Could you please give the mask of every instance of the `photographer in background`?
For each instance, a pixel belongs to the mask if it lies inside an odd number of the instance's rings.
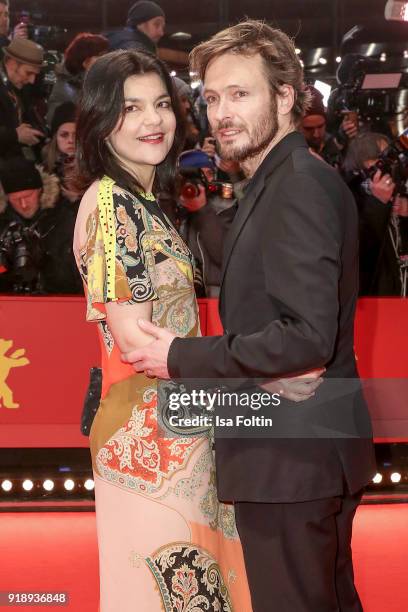
[[[224,181],[234,183],[238,183],[244,179],[244,175],[241,170],[239,163],[235,161],[222,159],[218,154],[216,148],[216,142],[213,136],[210,135],[205,137],[201,149],[205,153],[210,157],[214,165],[216,173],[216,177],[218,181]]]
[[[180,108],[185,127],[185,140],[183,148],[185,150],[194,149],[199,142],[200,132],[197,120],[194,112],[191,87],[183,80],[175,76],[173,80],[180,102]]]
[[[58,178],[45,173],[31,161],[22,157],[6,160],[0,169],[0,179],[3,191],[0,203],[0,292],[39,295],[59,293],[70,294],[82,293],[82,283],[76,267],[72,249],[73,232],[75,221],[75,215],[70,213],[65,206],[58,206],[59,192]]]
[[[0,162],[8,157],[18,156],[23,154],[34,161],[39,155],[35,148],[45,136],[41,127],[41,119],[36,112],[35,102],[27,85],[34,83],[43,65],[44,52],[42,47],[31,41],[16,37],[8,46],[3,49],[4,58],[0,65]]]
[[[140,0],[131,6],[128,12],[126,27],[121,30],[108,32],[104,34],[109,39],[110,50],[127,49],[137,49],[149,52],[155,55],[157,51],[157,44],[164,35],[165,29],[165,16],[164,12],[158,4],[149,0]]]
[[[327,118],[326,109],[323,102],[323,95],[314,87],[310,85],[305,88],[312,94],[311,103],[302,120],[301,129],[311,150],[329,164],[336,168],[340,168],[343,160],[344,151],[348,141],[355,137],[358,131],[357,123],[345,116],[341,125],[339,132],[336,136],[332,135],[327,132]]]
[[[350,143],[344,165],[346,179],[355,196],[360,218],[360,295],[385,296],[407,296],[408,238],[408,201],[406,193],[405,177],[401,177],[400,185],[396,186],[397,177],[376,167],[380,158],[389,147],[390,141],[384,134],[371,132],[361,133]]]
[[[218,297],[221,280],[221,272],[222,254],[225,235],[236,212],[234,187],[231,182],[220,182],[214,160],[201,149],[182,152],[179,158],[179,204],[184,212],[179,230],[181,235],[193,254],[196,262],[195,279],[196,292],[198,297]]]
[[[16,25],[14,29],[11,37],[9,37],[10,20],[9,17],[10,8],[8,0],[0,0],[0,48],[8,45],[11,38],[28,38],[27,24],[21,22]]]

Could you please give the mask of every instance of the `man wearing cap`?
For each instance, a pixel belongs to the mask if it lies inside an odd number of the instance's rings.
[[[140,0],[132,5],[128,12],[127,22],[126,26],[123,30],[105,33],[104,35],[108,38],[111,50],[126,49],[140,49],[156,55],[156,46],[164,34],[165,24],[165,16],[164,12],[159,5],[154,2],[147,0]]]
[[[0,65],[0,158],[21,155],[24,147],[31,147],[37,144],[44,135],[34,124],[39,122],[33,111],[33,104],[26,86],[34,83],[43,66],[44,52],[42,47],[32,41],[21,38],[15,38],[7,47],[3,48],[4,58]],[[26,149],[24,153],[31,156]]]

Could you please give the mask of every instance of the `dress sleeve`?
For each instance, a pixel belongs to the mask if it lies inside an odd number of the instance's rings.
[[[134,197],[120,189],[114,188],[114,182],[106,176],[100,183],[98,194],[98,208],[88,221],[93,227],[87,227],[86,275],[87,297],[88,302],[87,321],[99,321],[106,318],[106,303],[112,301],[129,304],[133,304],[158,299],[153,280],[154,276],[154,254],[146,248],[144,238],[146,231],[141,208],[135,205]]]

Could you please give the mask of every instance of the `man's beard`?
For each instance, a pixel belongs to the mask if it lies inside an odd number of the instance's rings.
[[[243,162],[248,159],[256,157],[264,151],[275,137],[279,129],[278,120],[277,105],[273,99],[268,110],[262,115],[255,125],[250,136],[250,141],[244,145],[224,145],[218,142],[217,145],[221,158],[227,161]],[[241,126],[233,124],[230,120],[218,124],[217,130],[222,129],[240,129]]]

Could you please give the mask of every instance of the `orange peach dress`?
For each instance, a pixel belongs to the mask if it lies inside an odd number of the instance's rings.
[[[102,350],[103,388],[101,402],[90,432],[90,445],[94,472],[100,576],[100,612],[197,612],[201,611],[230,612],[252,612],[241,546],[235,524],[233,506],[218,502],[215,484],[214,461],[210,430],[193,435],[181,432],[179,437],[165,437],[158,427],[157,381],[136,373],[132,367],[121,362],[120,353],[108,326],[104,304],[112,299],[129,304],[152,300],[152,322],[182,336],[200,335],[197,303],[194,294],[192,255],[150,194],[132,194],[116,186],[107,176],[99,184],[97,205],[86,220],[86,244],[76,256],[87,294],[87,321],[97,321]]]

